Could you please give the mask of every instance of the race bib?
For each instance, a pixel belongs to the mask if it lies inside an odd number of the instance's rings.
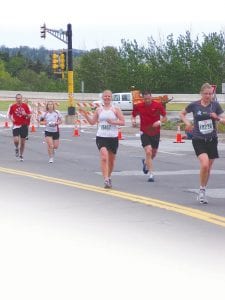
[[[107,125],[103,125],[99,126],[101,127],[101,130],[110,130],[111,126],[112,125],[108,124]]]
[[[213,124],[211,119],[206,119],[208,120],[204,120],[198,121],[199,131],[203,134],[208,134],[212,132],[213,132]]]

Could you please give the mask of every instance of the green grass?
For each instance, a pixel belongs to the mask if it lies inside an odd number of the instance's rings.
[[[166,104],[166,110],[169,111],[180,111],[186,107],[187,105],[187,103],[174,103],[170,102]]]
[[[12,101],[0,101],[0,111],[7,111],[10,104],[14,102]]]
[[[0,101],[0,111],[7,111],[10,104],[11,105],[12,103],[16,103],[13,101]],[[68,105],[67,101],[62,101],[58,103],[60,103],[60,105],[58,107],[59,110],[62,111],[67,111]],[[30,102],[29,104],[31,104]]]

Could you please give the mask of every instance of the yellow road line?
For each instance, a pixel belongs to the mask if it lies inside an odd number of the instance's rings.
[[[0,172],[15,175],[24,176],[35,179],[42,180],[48,182],[60,184],[76,188],[90,191],[112,196],[119,198],[125,199],[130,201],[159,208],[164,209],[178,213],[201,220],[224,227],[225,227],[225,217],[210,213],[206,212],[200,210],[170,202],[163,201],[161,200],[134,194],[124,192],[112,189],[107,190],[103,188],[91,185],[81,183],[63,179],[52,177],[34,173],[19,170],[0,167]]]

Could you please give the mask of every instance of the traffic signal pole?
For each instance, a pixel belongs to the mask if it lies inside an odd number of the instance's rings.
[[[68,48],[68,115],[75,115],[75,108],[74,93],[73,74],[73,62],[72,43],[72,29],[71,24],[68,24],[67,26],[67,30]]]
[[[67,31],[59,30],[47,29],[45,23],[41,28],[41,38],[46,38],[46,32],[47,32],[63,42],[67,44],[68,48],[68,54],[67,52],[68,58],[68,69],[67,67],[68,73],[68,122],[73,121],[75,114],[75,107],[74,92],[73,71],[73,62],[72,41],[72,28],[71,24],[67,24]]]

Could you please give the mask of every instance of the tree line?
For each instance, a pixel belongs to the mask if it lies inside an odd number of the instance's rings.
[[[121,40],[121,44],[118,48],[110,46],[104,47],[100,49],[96,48],[89,51],[73,50],[74,88],[74,92],[87,92],[98,93],[105,89],[110,89],[114,92],[128,91],[135,88],[141,90],[150,87],[153,93],[198,93],[202,83],[207,82],[217,85],[217,92],[221,93],[222,82],[225,82],[225,36],[224,32],[206,34],[202,34],[201,39],[197,36],[192,40],[190,31],[186,31],[185,35],[179,35],[176,40],[173,34],[168,35],[164,41],[156,42],[153,37],[149,37],[147,47],[139,46],[136,40],[131,41]],[[42,47],[35,49],[24,47],[10,49],[2,46],[0,49],[0,90],[15,90],[53,92],[67,92],[67,77],[63,80],[54,75],[51,66],[50,51]]]

